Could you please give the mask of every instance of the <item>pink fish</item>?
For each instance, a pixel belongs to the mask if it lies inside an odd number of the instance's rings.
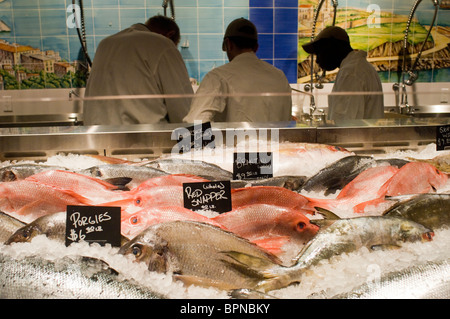
[[[231,193],[232,199],[232,209],[234,210],[240,207],[255,204],[266,204],[295,209],[304,209],[309,201],[307,197],[282,187],[272,186],[254,186],[252,187],[233,189]]]
[[[157,186],[183,186],[183,183],[206,182],[210,181],[203,178],[195,175],[183,174],[172,174],[170,175],[161,176],[149,179],[138,186],[131,191],[141,191],[146,188]]]
[[[448,175],[440,171],[434,166],[428,163],[420,162],[411,162],[406,164],[389,180],[385,186],[385,196],[396,196],[400,195],[424,193],[434,192],[445,185],[448,180]]]
[[[58,212],[66,211],[67,205],[92,205],[93,203],[88,199],[72,191],[62,189],[28,180],[19,180],[0,184],[0,210],[13,216],[24,222],[30,222],[37,218],[47,214]]]
[[[93,203],[98,204],[106,202],[128,197],[128,193],[123,191],[119,191],[117,186],[111,184],[99,179],[92,177],[68,171],[56,170],[50,170],[35,174],[25,179],[31,181],[32,181],[62,189],[72,191],[80,195],[90,199]]]
[[[132,214],[122,216],[121,229],[123,235],[127,237],[132,238],[151,225],[172,221],[181,220],[186,220],[207,223],[219,227],[224,228],[222,225],[205,216],[183,207],[177,206],[157,206],[155,207],[143,209]]]
[[[253,242],[277,255],[283,254],[282,247],[287,244],[293,244],[297,246],[295,254],[300,250],[302,246],[312,239],[316,234],[320,227],[310,223],[310,219],[304,215],[310,213],[304,210],[289,208],[266,204],[254,204],[237,208],[229,212],[218,215],[211,219],[223,226],[230,231]]]

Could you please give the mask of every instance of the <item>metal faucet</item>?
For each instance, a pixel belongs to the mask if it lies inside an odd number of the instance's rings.
[[[170,5],[171,16],[172,20],[175,20],[175,15],[174,4],[173,0],[163,0],[162,6],[164,10],[164,16],[167,16],[167,7]]]
[[[401,88],[401,98],[399,106],[401,114],[413,114],[414,110],[408,103],[408,100],[406,86],[412,86],[419,76],[415,70],[418,64],[420,58],[435,22],[439,5],[439,0],[432,0],[435,10],[434,15],[425,39],[410,70],[406,71],[406,57],[408,38],[410,27],[414,14],[422,0],[416,0],[410,12],[408,19],[406,28],[404,33],[403,48],[402,72],[401,77],[401,84],[396,83],[393,87],[393,91],[399,91]]]
[[[314,99],[313,91],[314,87],[322,90],[323,86],[322,82],[326,75],[325,69],[320,77],[318,74],[318,72],[314,73],[314,56],[310,54],[311,64],[310,70],[311,76],[310,84],[306,84],[304,88],[307,92],[311,91],[310,100],[310,117],[312,118],[316,110],[315,97]],[[315,10],[315,12],[312,29],[311,37],[311,41],[313,41],[315,36],[316,25],[321,8],[325,0],[321,0]],[[338,1],[336,0],[331,0],[334,8],[333,22],[332,25],[334,26],[336,21]],[[314,86],[314,77],[316,77],[318,83]]]

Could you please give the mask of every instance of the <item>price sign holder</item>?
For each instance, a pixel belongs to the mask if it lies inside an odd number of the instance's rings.
[[[91,243],[97,243],[103,246],[106,244],[110,244],[115,247],[121,247],[121,207],[91,206],[76,206],[70,205],[67,206],[66,229],[66,236],[65,245],[68,246],[72,243],[80,241],[85,241]]]
[[[236,180],[259,179],[264,179],[273,177],[273,154],[270,152],[262,153],[254,152],[249,153],[234,153],[233,164],[233,179]]]
[[[210,182],[183,183],[184,207],[194,211],[205,210],[211,210],[220,213],[231,211],[232,207],[231,200],[231,185],[230,181],[214,181]]]
[[[436,129],[436,150],[438,151],[443,150],[450,149],[450,125],[446,125],[442,126],[438,126]]]

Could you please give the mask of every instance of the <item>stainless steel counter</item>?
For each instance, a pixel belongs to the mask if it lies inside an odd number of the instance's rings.
[[[356,153],[363,153],[367,154],[382,153],[392,150],[416,150],[421,147],[436,141],[436,127],[450,124],[450,118],[412,118],[408,117],[377,120],[346,121],[341,123],[297,123],[293,122],[271,123],[213,123],[212,127],[216,140],[216,146],[236,144],[238,138],[247,138],[252,137],[265,138],[270,142],[272,138],[280,142],[318,143],[344,147]],[[16,127],[0,128],[0,160],[18,160],[22,159],[37,160],[44,160],[48,157],[61,153],[88,154],[102,155],[129,158],[155,158],[172,152],[178,143],[172,133],[177,128],[189,126],[178,124],[159,124],[157,125],[108,126],[60,126],[38,127]]]

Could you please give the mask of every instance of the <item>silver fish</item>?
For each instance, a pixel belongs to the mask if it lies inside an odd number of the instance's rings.
[[[103,262],[96,259],[76,257],[64,257],[55,261],[49,261],[37,256],[27,257],[19,260],[0,253],[0,288],[0,298],[5,299],[153,299],[165,297],[133,282],[125,280],[120,280],[118,274]]]
[[[159,169],[171,174],[190,174],[205,178],[212,181],[231,180],[233,179],[233,174],[229,171],[223,169],[217,165],[197,160],[193,160],[173,158],[166,158],[162,159],[159,159],[147,162],[145,166]]]
[[[180,280],[186,284],[193,284],[201,286],[213,286],[223,290],[254,287],[261,278],[255,271],[249,271],[234,262],[227,254],[231,251],[235,251],[245,255],[247,262],[257,261],[252,265],[260,269],[280,262],[277,257],[262,249],[256,245],[232,233],[208,224],[189,221],[174,221],[151,226],[121,247],[119,253],[126,255],[134,255],[136,261],[145,262],[149,270],[164,273],[173,273],[176,279]]]
[[[168,175],[168,173],[159,169],[140,165],[126,164],[104,164],[76,171],[76,173],[82,174],[107,181],[117,186],[126,186],[130,189],[139,185],[150,178]]]
[[[262,179],[252,180],[235,180],[231,181],[231,188],[239,188],[251,186],[271,186],[282,187],[294,191],[298,191],[302,186],[306,180],[306,176],[277,176],[275,177]]]
[[[23,226],[17,229],[4,243],[7,245],[17,242],[31,242],[36,236],[41,235],[45,235],[48,239],[53,240],[59,241],[64,243],[66,238],[66,212],[59,212],[55,213],[42,216],[36,219],[30,223]],[[128,242],[127,238],[121,235],[121,244]]]
[[[300,282],[302,274],[311,267],[318,264],[322,260],[327,260],[334,256],[355,251],[363,247],[370,249],[400,247],[403,242],[430,241],[434,233],[422,225],[416,223],[402,218],[394,217],[372,216],[370,217],[359,217],[347,219],[329,220],[325,219],[321,220],[310,220],[322,228],[317,234],[304,248],[297,257],[292,266],[288,267],[278,266],[263,272],[265,279],[260,282],[256,289],[266,292],[272,290],[284,287],[296,282]],[[245,263],[245,258],[241,258],[238,254],[234,254],[235,259],[241,263]]]
[[[402,270],[389,273],[383,276],[378,280],[369,282],[358,287],[347,293],[340,294],[333,297],[335,299],[446,299],[450,298],[450,264],[448,260],[441,260],[443,261],[429,262],[419,265],[415,265]]]
[[[26,224],[11,216],[0,211],[0,244],[5,242],[12,234],[22,227],[26,225]]]
[[[12,181],[21,180],[38,173],[49,170],[67,170],[67,168],[59,166],[46,165],[40,164],[14,164],[0,168],[0,182],[8,182]]]
[[[450,194],[444,194],[428,193],[426,194],[419,194],[400,201],[383,213],[386,216],[394,216],[403,217],[414,221],[434,230],[443,227],[450,227]],[[395,197],[389,199],[397,199]]]

